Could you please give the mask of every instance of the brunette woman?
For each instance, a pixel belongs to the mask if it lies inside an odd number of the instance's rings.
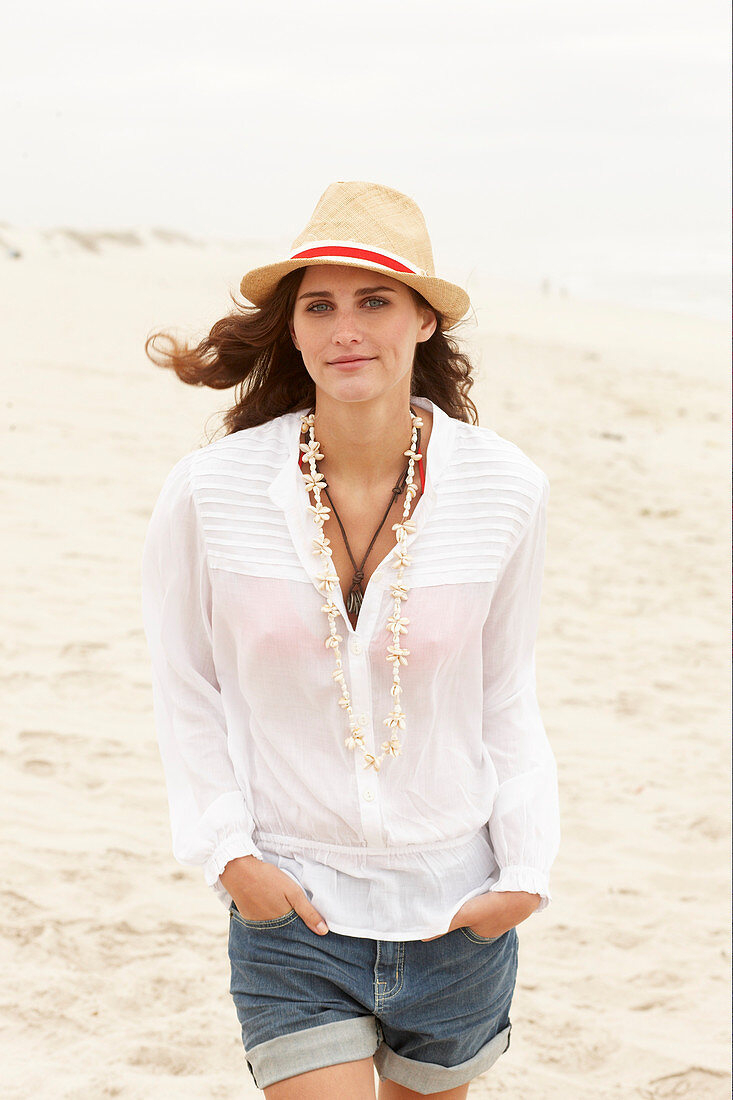
[[[152,658],[156,721],[168,788],[175,856],[198,866],[229,910],[231,983],[249,1069],[268,1100],[374,1100],[377,1068],[380,1100],[425,1096],[464,1100],[471,1080],[489,1068],[509,1046],[518,949],[517,925],[550,902],[549,875],[559,842],[556,766],[536,701],[534,656],[544,556],[548,480],[518,445],[481,426],[470,397],[471,365],[451,334],[471,305],[463,289],[435,275],[430,241],[422,215],[410,197],[375,183],[339,182],[328,187],[288,258],[247,273],[240,288],[248,303],[215,324],[200,346],[154,353],[187,383],[238,389],[221,438],[182,457],[168,475],[151,518],[143,555],[143,612]]]

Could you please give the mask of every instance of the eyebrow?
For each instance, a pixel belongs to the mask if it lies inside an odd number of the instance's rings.
[[[354,296],[359,296],[374,293],[378,291],[386,291],[395,292],[395,288],[387,286],[373,286],[369,287],[360,288],[354,291]],[[307,292],[299,296],[298,301],[304,298],[327,297],[333,297],[330,291],[318,291],[314,292]]]

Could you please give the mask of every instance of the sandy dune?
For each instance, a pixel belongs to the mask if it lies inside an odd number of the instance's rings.
[[[144,337],[157,326],[198,334],[229,309],[228,293],[244,270],[265,257],[251,244],[232,246],[166,238],[166,231],[49,233],[0,225],[0,296],[4,306],[4,452],[0,500],[5,518],[0,821],[5,850],[0,923],[3,1096],[25,1100],[169,1097],[184,1100],[254,1095],[228,990],[227,914],[196,872],[177,866],[170,855],[167,809],[153,726],[148,657],[139,612],[139,558],[147,520],[163,479],[179,456],[208,439],[229,396],[185,387],[143,357]],[[551,482],[549,546],[538,662],[539,698],[560,771],[564,834],[549,909],[520,926],[520,966],[511,1049],[469,1094],[531,1100],[686,1097],[709,1100],[730,1096],[728,1037],[729,972],[728,523],[727,335],[721,323],[484,287],[472,288],[479,321],[466,334],[480,361],[480,421],[515,441],[546,470]]]

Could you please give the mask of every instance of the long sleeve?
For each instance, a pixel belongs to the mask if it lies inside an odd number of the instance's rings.
[[[484,674],[483,741],[498,774],[499,787],[488,825],[493,850],[501,872],[493,891],[525,891],[542,895],[538,912],[550,902],[549,875],[560,841],[559,804],[556,763],[543,724],[536,695],[535,642],[538,628],[546,536],[549,482],[543,473],[534,510],[502,567],[483,632]]]
[[[203,538],[189,476],[195,452],[182,458],[169,473],[152,513],[142,552],[142,616],[151,658],[154,715],[168,794],[174,856],[185,865],[201,865],[207,885],[217,888],[218,876],[230,859],[245,855],[262,856],[252,839],[254,823],[236,778],[228,748],[225,715],[212,653],[212,594]]]

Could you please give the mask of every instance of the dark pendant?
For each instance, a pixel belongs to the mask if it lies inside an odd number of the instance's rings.
[[[360,589],[353,589],[349,593],[347,601],[347,612],[351,614],[357,614],[361,607],[363,600],[363,595]]]

